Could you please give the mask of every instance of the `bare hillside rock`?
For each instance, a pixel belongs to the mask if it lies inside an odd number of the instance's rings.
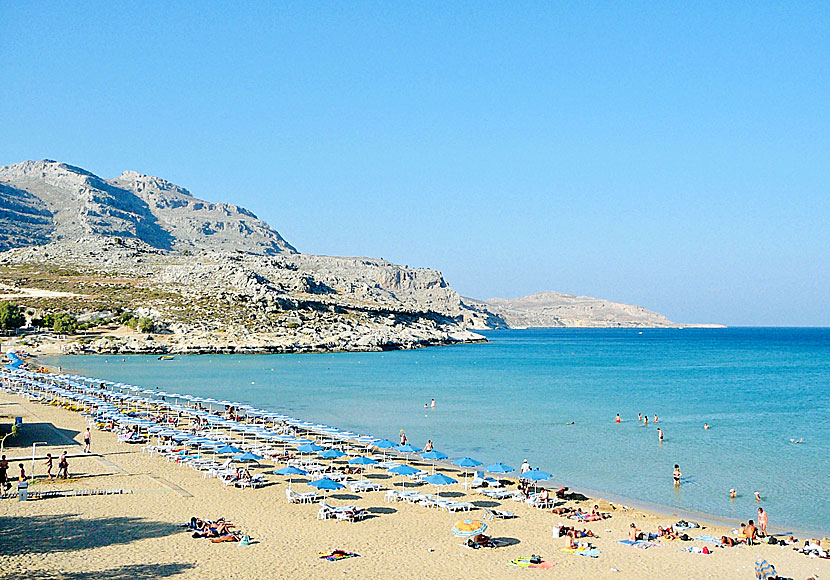
[[[680,326],[662,315],[639,306],[617,303],[601,299],[554,292],[544,292],[513,299],[494,298],[485,301],[486,308],[499,316],[512,328],[549,327],[675,327]]]

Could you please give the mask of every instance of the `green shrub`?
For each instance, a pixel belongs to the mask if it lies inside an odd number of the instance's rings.
[[[15,330],[25,324],[25,317],[18,306],[7,302],[0,302],[0,329],[5,330]]]

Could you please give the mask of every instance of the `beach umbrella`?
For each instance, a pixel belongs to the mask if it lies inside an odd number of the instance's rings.
[[[484,467],[484,470],[491,473],[509,473],[515,471],[515,469],[511,467],[499,462],[500,463],[495,463]]]
[[[320,458],[333,459],[338,458],[344,456],[345,453],[337,449],[331,448],[323,451],[319,453]]]
[[[368,457],[363,456],[360,456],[349,459],[348,463],[352,465],[368,466],[373,465],[377,465],[378,462]],[[363,468],[361,471],[361,481],[364,479],[363,474]]]
[[[246,452],[239,455],[233,456],[234,461],[239,461],[243,462],[250,461],[257,462],[263,459],[263,457],[258,455],[251,452]]]
[[[421,450],[409,444],[402,445],[397,445],[394,449],[401,453],[405,454],[405,460],[408,464],[408,455],[412,453],[417,453]]]
[[[318,489],[324,490],[324,498],[325,496],[325,492],[329,490],[334,490],[343,489],[345,486],[342,484],[327,477],[312,482],[307,484]]]
[[[226,445],[215,450],[215,454],[239,454],[244,452],[240,449],[231,445]]]
[[[403,480],[403,476],[410,476],[418,473],[420,470],[408,465],[404,464],[405,465],[397,465],[388,469],[388,472],[402,476],[402,484],[405,489],[405,480]]]
[[[286,467],[272,472],[277,475],[285,475],[289,476],[289,485],[288,489],[291,489],[292,475],[307,475],[307,472],[303,470],[293,466],[288,466]]]
[[[313,453],[321,452],[324,448],[322,446],[312,443],[307,443],[298,447],[297,448],[297,452],[302,454],[309,453],[307,454]]]
[[[467,538],[476,536],[476,535],[484,533],[487,529],[487,524],[477,520],[465,519],[467,520],[460,520],[455,523],[451,531],[455,536]]]
[[[757,580],[770,580],[777,577],[774,567],[765,560],[756,561],[755,566],[755,572]]]
[[[464,475],[465,479],[464,484],[465,490],[467,486],[467,472],[468,468],[472,468],[477,467],[482,465],[482,462],[476,460],[468,457],[466,457],[453,461],[452,463],[460,467],[464,467]]]
[[[428,476],[424,478],[425,483],[433,484],[437,486],[436,490],[436,494],[440,499],[440,487],[442,486],[449,485],[454,483],[458,483],[458,481],[444,474],[439,472]]]
[[[434,450],[429,451],[420,453],[423,459],[431,460],[433,468],[433,474],[435,471],[435,462],[439,460],[447,459],[448,457],[447,455],[441,452]]]
[[[520,475],[520,479],[524,479],[536,482],[550,479],[552,476],[552,474],[536,469],[525,472],[525,473]]]

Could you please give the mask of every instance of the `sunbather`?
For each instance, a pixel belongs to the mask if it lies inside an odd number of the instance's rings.
[[[640,529],[636,527],[635,523],[631,523],[629,529],[628,536],[629,540],[633,541],[637,541],[645,539],[644,533]]]

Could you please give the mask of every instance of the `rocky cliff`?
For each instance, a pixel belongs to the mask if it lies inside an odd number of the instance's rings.
[[[279,233],[243,207],[201,201],[183,188],[162,179],[128,171],[113,179],[103,179],[82,169],[53,161],[29,161],[0,168],[0,251],[0,282],[14,287],[64,292],[62,298],[29,296],[24,303],[41,313],[62,308],[87,318],[98,313],[133,312],[152,321],[156,333],[123,340],[103,337],[70,345],[70,350],[97,352],[281,352],[333,350],[378,350],[484,340],[466,329],[469,325],[481,327],[482,313],[465,305],[437,270],[407,268],[373,258],[348,258],[299,254]]]
[[[542,292],[514,299],[493,298],[480,303],[503,320],[512,328],[549,327],[675,327],[679,326],[662,315],[639,306],[625,304],[594,298],[554,292]]]

